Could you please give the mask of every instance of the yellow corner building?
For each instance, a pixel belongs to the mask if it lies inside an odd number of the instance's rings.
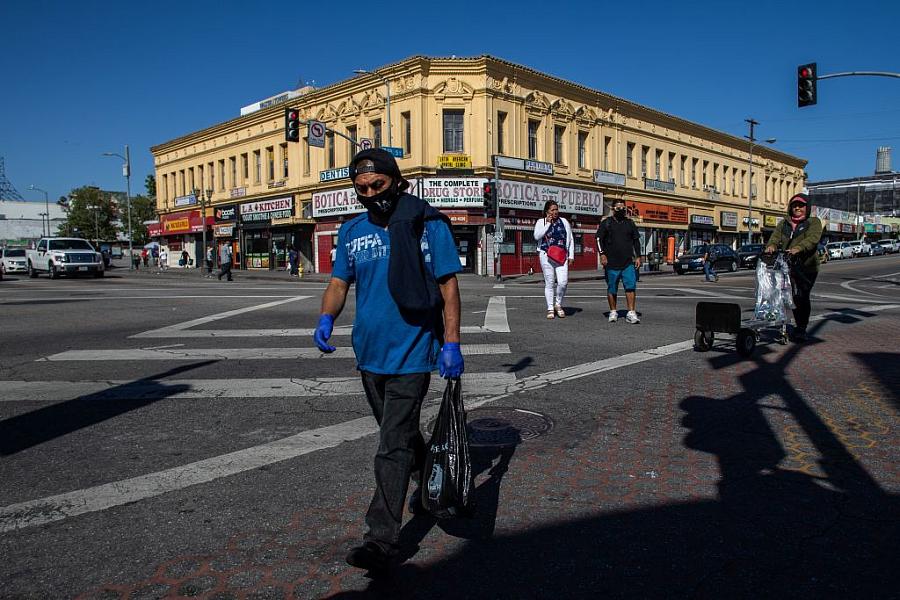
[[[450,217],[465,271],[485,275],[540,272],[536,246],[530,234],[546,199],[554,199],[574,227],[576,255],[573,269],[597,270],[596,229],[614,199],[623,198],[639,228],[649,268],[658,268],[693,244],[714,239],[734,247],[747,240],[760,241],[785,212],[787,199],[804,188],[806,160],[693,123],[496,57],[438,58],[415,56],[319,89],[307,87],[279,94],[244,108],[236,118],[153,147],[160,223],[152,232],[177,252],[186,248],[192,257],[202,257],[202,231],[206,227],[208,246],[232,245],[236,267],[251,269],[284,269],[289,246],[298,249],[304,271],[330,273],[337,233],[342,223],[362,211],[344,168],[360,144],[393,148],[405,177],[413,184],[410,192],[426,199]],[[497,176],[502,229],[494,232],[494,215],[484,215],[483,184]],[[325,130],[303,126],[299,143],[286,141],[286,108],[298,110],[301,120],[323,122]]]

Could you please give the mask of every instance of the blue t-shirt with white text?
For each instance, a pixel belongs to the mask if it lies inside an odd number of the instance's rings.
[[[352,336],[353,347],[357,358],[358,369],[381,374],[401,374],[429,372],[436,369],[440,343],[433,331],[404,321],[387,285],[390,251],[390,238],[386,229],[370,222],[367,213],[363,213],[342,226],[339,232],[332,276],[356,285],[356,314]],[[447,224],[441,220],[428,220],[421,239],[421,246],[426,266],[436,279],[461,271],[461,265],[453,237]]]

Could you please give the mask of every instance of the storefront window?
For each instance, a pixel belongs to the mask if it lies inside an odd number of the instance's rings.
[[[533,236],[530,231],[524,231],[522,237],[522,255],[532,255],[537,254],[538,250],[538,242],[535,241]]]
[[[509,229],[504,230],[503,242],[500,246],[500,254],[509,254],[514,255],[516,252],[516,231]]]
[[[245,252],[244,257],[246,268],[268,269],[270,264],[270,235],[268,231],[250,231],[245,233],[244,244]]]
[[[583,238],[583,234],[578,233],[574,233],[574,251],[575,255],[579,255],[583,253],[583,245],[584,241]]]

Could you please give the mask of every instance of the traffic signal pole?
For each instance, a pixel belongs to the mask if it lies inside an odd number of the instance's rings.
[[[494,161],[494,189],[495,219],[495,246],[496,266],[495,270],[496,274],[496,279],[501,282],[502,279],[501,254],[500,250],[503,238],[503,230],[500,216],[499,197],[499,166],[496,159]]]

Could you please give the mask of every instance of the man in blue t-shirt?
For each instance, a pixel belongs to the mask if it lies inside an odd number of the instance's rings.
[[[359,200],[368,210],[340,227],[332,275],[322,300],[321,314],[314,338],[319,349],[327,353],[336,349],[328,344],[335,318],[342,312],[350,285],[356,282],[356,316],[353,327],[352,342],[367,399],[381,430],[375,461],[376,490],[366,515],[368,529],[362,545],[352,549],[346,558],[349,564],[372,571],[385,570],[398,550],[399,535],[410,476],[424,464],[425,445],[419,422],[421,404],[429,388],[431,372],[438,367],[442,377],[457,378],[463,373],[463,360],[460,349],[460,299],[456,275],[462,269],[448,221],[423,201],[402,191],[409,186],[392,156],[381,148],[360,151],[351,162],[350,173]],[[398,204],[405,215],[412,207],[420,211],[420,228],[402,229],[406,223],[397,223]],[[434,289],[434,303],[410,310],[411,289],[424,291],[420,298],[428,298],[427,290]],[[422,234],[413,239],[413,231]]]

